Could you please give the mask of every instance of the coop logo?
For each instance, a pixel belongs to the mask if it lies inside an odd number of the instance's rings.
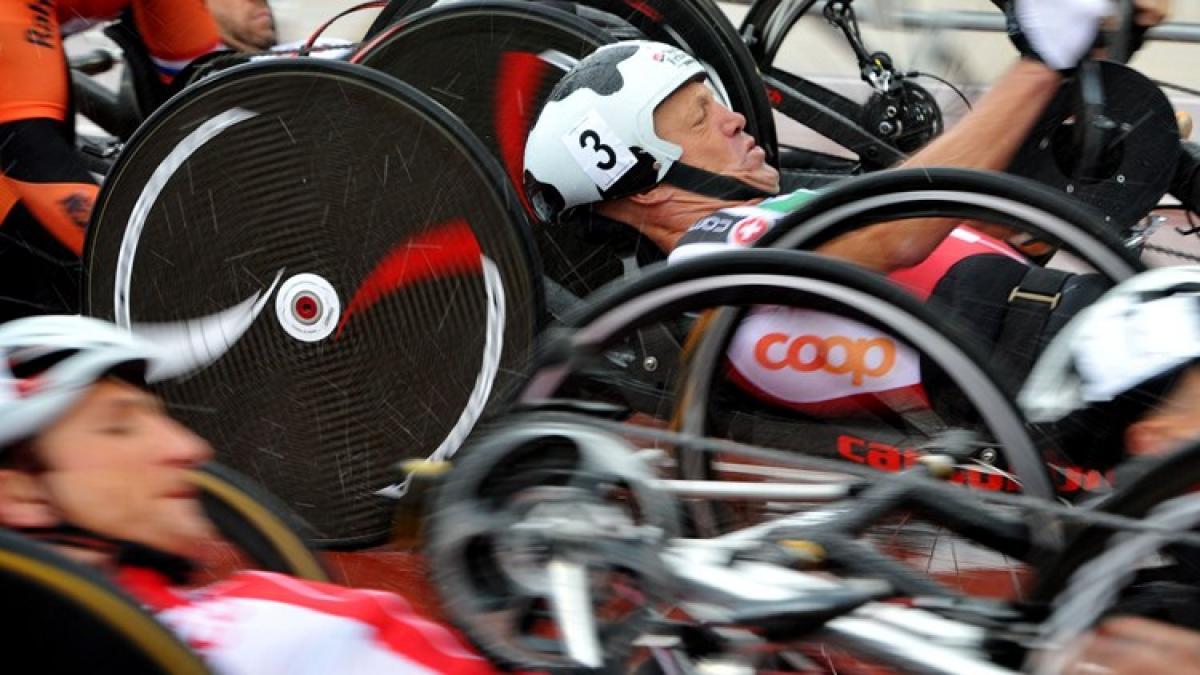
[[[793,337],[783,333],[774,332],[765,335],[755,344],[754,355],[755,361],[764,368],[773,371],[790,369],[801,372],[823,371],[836,375],[850,375],[852,384],[857,387],[861,386],[867,378],[879,378],[890,374],[896,364],[897,350],[895,342],[886,337],[852,338],[837,335],[828,337],[813,335],[802,335]]]

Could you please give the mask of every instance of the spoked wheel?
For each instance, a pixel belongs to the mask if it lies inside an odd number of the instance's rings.
[[[755,0],[739,27],[759,68],[770,102],[776,111],[854,154],[861,167],[869,171],[895,166],[943,131],[943,117],[953,120],[965,113],[968,106],[955,82],[963,83],[964,76],[955,63],[944,62],[947,30],[930,31],[917,37],[902,21],[930,15],[910,2],[839,3],[838,19],[851,19],[846,25],[855,37],[854,42],[824,13],[830,4],[822,0],[783,2],[779,0]],[[792,153],[784,149],[785,167],[813,168],[807,152],[801,152],[795,161],[789,158]],[[862,70],[877,67],[881,68],[872,84],[862,80]]]
[[[446,482],[439,486],[434,511],[426,525],[427,561],[448,615],[492,660],[505,667],[550,672],[579,672],[580,666],[597,671],[622,661],[653,612],[670,596],[670,579],[658,555],[664,542],[679,533],[674,501],[648,484],[652,477],[619,437],[545,414],[519,415],[482,435],[481,440],[467,447]]]
[[[1036,237],[1071,254],[1114,284],[1146,269],[1134,253],[1125,247],[1101,214],[1037,182],[1000,173],[948,168],[894,170],[842,182],[790,214],[755,243],[759,246],[810,250],[843,234],[876,223],[934,216],[1003,226]]]
[[[392,503],[375,494],[395,482],[394,464],[401,459],[451,455],[513,381],[526,359],[541,312],[539,271],[515,196],[492,156],[445,110],[408,86],[378,71],[325,61],[293,59],[233,68],[196,85],[158,111],[128,144],[98,198],[84,257],[86,313],[147,331],[185,332],[194,350],[180,356],[203,368],[186,379],[166,382],[158,390],[174,414],[214,444],[220,460],[262,483],[317,529],[317,543],[351,546],[378,541],[389,533]]]
[[[962,405],[971,386],[955,378],[960,372],[942,369],[951,378],[942,380],[936,370],[925,376],[931,407],[865,406],[813,416],[787,375],[804,376],[782,367],[776,358],[729,361],[731,345],[754,334],[738,328],[746,323],[770,320],[743,309],[728,308],[708,314],[692,333],[683,389],[689,394],[681,400],[673,421],[687,434],[722,436],[861,464],[892,472],[911,464],[912,451],[951,429],[972,429],[978,425],[977,404]],[[1108,287],[1144,268],[1106,229],[1098,214],[1030,181],[1004,175],[951,169],[889,171],[849,180],[825,192],[785,218],[756,242],[756,246],[810,248],[858,228],[878,223],[932,216],[999,225],[1058,244],[1080,263],[1100,273],[1088,286],[1064,294],[1063,306],[1082,306]],[[997,338],[962,319],[971,302],[988,312],[1003,311],[1012,300],[1010,290],[1019,286],[1026,267],[1010,262],[1015,277],[999,292],[985,284],[951,298],[934,293],[921,310],[936,325],[950,327],[970,337],[989,353],[988,362],[999,370],[1001,387],[1013,394],[1050,332],[1021,341],[1021,353],[1007,353]],[[1012,465],[989,442],[999,439],[983,437],[969,457],[983,471]],[[720,473],[708,454],[695,455],[680,464],[684,478],[705,479]],[[973,486],[997,490],[1008,490],[998,476],[984,477],[970,471],[959,479]],[[721,529],[712,514],[697,513],[697,523],[710,535]],[[771,472],[726,462],[722,470],[751,471],[767,477]],[[921,343],[909,343],[920,349],[922,363],[932,356]],[[740,380],[749,380],[758,396],[750,396]],[[1055,484],[1079,486],[1061,478]]]
[[[986,361],[970,347],[942,332],[929,310],[898,288],[869,273],[818,256],[786,251],[738,251],[718,254],[659,270],[634,282],[599,294],[572,322],[573,330],[546,350],[560,360],[542,364],[523,391],[520,399],[530,404],[553,397],[575,369],[591,362],[583,355],[599,355],[618,342],[625,333],[682,312],[695,312],[718,305],[745,306],[764,304],[819,310],[846,317],[885,333],[893,348],[915,349],[952,382],[979,415],[991,451],[999,452],[1012,476],[1027,494],[1048,497],[1054,494],[1040,453],[1036,450],[1019,415],[982,364]],[[694,403],[709,394],[694,378],[680,389],[679,410],[682,415],[707,409]],[[705,426],[695,425],[689,431],[705,431]],[[899,469],[904,463],[903,452],[897,458]],[[696,473],[684,473],[688,478],[700,478]]]

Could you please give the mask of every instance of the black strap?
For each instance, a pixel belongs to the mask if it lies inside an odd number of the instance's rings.
[[[1065,286],[1074,275],[1068,272],[1034,266],[1029,268],[1018,285],[1011,290],[1007,299],[1008,304],[1000,334],[996,344],[997,349],[1009,359],[1012,374],[1022,380],[1032,367],[1046,340],[1046,328],[1053,313],[1061,303]]]
[[[20,534],[46,544],[99,552],[113,557],[117,566],[130,566],[156,570],[175,583],[186,583],[196,567],[191,561],[183,557],[157,550],[135,542],[114,538],[68,523],[62,523],[57,526],[16,529]]]
[[[772,194],[727,176],[717,174],[675,161],[661,182],[699,194],[723,200],[740,201],[770,197]]]

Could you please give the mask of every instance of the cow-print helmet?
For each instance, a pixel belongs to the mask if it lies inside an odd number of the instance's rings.
[[[613,199],[649,190],[663,181],[682,155],[682,148],[661,138],[655,131],[654,111],[665,99],[688,83],[708,79],[703,65],[686,52],[666,44],[647,41],[627,41],[604,46],[579,62],[556,86],[527,138],[525,157],[525,190],[540,218],[551,222],[576,206]]]

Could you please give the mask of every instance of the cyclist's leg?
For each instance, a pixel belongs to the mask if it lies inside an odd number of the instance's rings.
[[[193,59],[223,47],[217,26],[206,6],[204,0],[132,0],[132,9],[137,28],[164,82],[168,82]]]
[[[66,127],[68,87],[67,70],[60,37],[58,18],[51,3],[0,0],[0,114],[0,176],[7,177],[23,205],[57,242],[79,255],[83,246],[83,232],[98,188],[76,154]]]

